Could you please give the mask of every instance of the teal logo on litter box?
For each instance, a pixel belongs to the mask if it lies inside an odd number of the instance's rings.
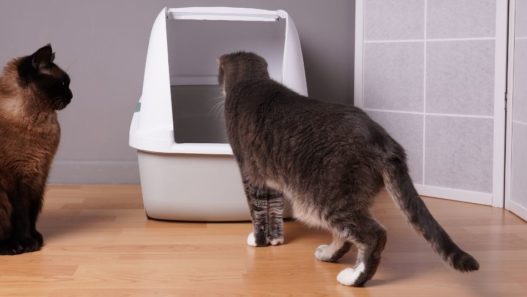
[[[137,102],[135,112],[139,112],[141,109],[141,102]]]

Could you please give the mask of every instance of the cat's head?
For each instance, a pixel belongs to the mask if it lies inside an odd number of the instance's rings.
[[[41,48],[31,55],[23,57],[17,60],[17,67],[20,86],[25,89],[34,94],[33,98],[37,100],[39,105],[49,107],[55,110],[60,110],[66,107],[71,101],[72,97],[72,93],[69,87],[70,81],[69,75],[54,63],[55,54],[50,44]]]
[[[269,79],[269,76],[267,68],[267,63],[264,58],[254,53],[248,52],[234,52],[236,53],[225,54],[218,58],[219,69],[218,78],[219,85],[226,91],[237,83],[241,81],[255,79]]]

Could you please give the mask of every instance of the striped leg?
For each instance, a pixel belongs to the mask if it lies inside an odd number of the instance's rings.
[[[268,239],[271,245],[279,245],[284,243],[283,221],[284,199],[282,193],[276,191],[270,190],[268,194],[268,212],[269,228]]]
[[[245,191],[247,198],[253,225],[253,232],[248,235],[247,244],[251,246],[266,246],[270,243],[267,236],[268,232],[268,197],[267,192],[264,188],[253,185],[249,180],[244,179],[243,182]]]

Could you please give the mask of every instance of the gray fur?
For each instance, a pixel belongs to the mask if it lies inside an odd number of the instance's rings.
[[[386,185],[394,200],[408,218],[413,227],[429,241],[437,252],[454,268],[461,271],[470,271],[479,269],[477,261],[458,247],[431,215],[417,193],[408,174],[404,150],[384,129],[372,120],[361,110],[354,107],[320,102],[300,95],[269,78],[266,60],[253,53],[239,52],[222,56],[219,61],[219,82],[225,92],[225,115],[228,137],[240,169],[253,221],[256,246],[267,246],[272,240],[283,236],[282,225],[283,197],[290,202],[296,217],[308,224],[326,229],[332,233],[334,239],[332,245],[319,247],[316,254],[320,260],[334,262],[344,255],[353,243],[358,249],[356,267],[360,267],[358,277],[349,284],[359,287],[372,278],[380,262],[380,258],[386,242],[386,231],[371,215],[369,209],[377,193]]]

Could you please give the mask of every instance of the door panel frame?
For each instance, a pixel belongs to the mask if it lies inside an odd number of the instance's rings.
[[[512,184],[511,180],[512,172],[512,152],[513,120],[512,112],[513,110],[514,72],[514,61],[515,39],[515,8],[516,0],[509,0],[509,30],[508,51],[507,88],[507,98],[506,143],[506,155],[505,178],[505,208],[511,211],[527,221],[527,207],[520,204],[514,201],[511,196]]]
[[[416,184],[417,191],[422,195],[493,206],[503,208],[505,204],[505,150],[506,138],[505,131],[506,127],[505,106],[505,97],[507,85],[507,34],[509,7],[507,1],[496,0],[496,25],[495,48],[495,62],[494,115],[493,113],[494,127],[493,152],[492,193],[479,192],[420,184]],[[354,93],[354,105],[360,108],[364,107],[363,77],[364,21],[363,9],[365,0],[356,0],[355,17],[355,50]]]

